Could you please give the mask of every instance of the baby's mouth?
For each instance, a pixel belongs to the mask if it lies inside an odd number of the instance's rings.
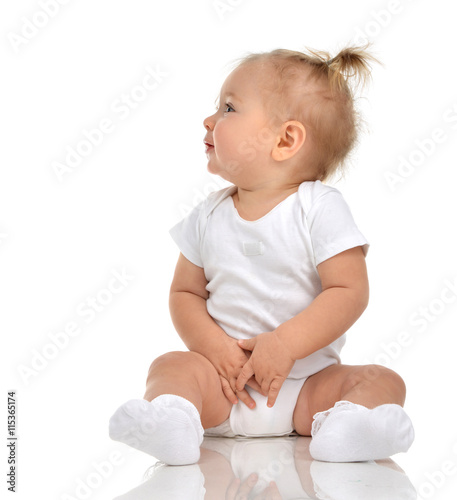
[[[204,141],[205,148],[205,152],[207,153],[212,150],[214,149],[214,145],[210,143],[209,143],[206,141]]]

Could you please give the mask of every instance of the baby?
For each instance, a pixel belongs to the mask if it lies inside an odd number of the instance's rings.
[[[204,120],[208,171],[234,184],[212,194],[170,231],[180,252],[170,292],[170,312],[176,329],[189,351],[162,354],[150,365],[144,398],[127,401],[110,417],[110,437],[145,452],[172,466],[198,462],[203,435],[234,437],[281,436],[295,432],[312,438],[309,451],[316,461],[346,462],[382,459],[408,450],[415,436],[411,422],[403,409],[406,387],[399,374],[379,365],[352,366],[341,364],[340,353],[345,341],[345,332],[361,315],[368,303],[368,284],[365,258],[369,244],[358,229],[340,191],[323,183],[341,167],[356,142],[358,125],[353,89],[369,78],[371,56],[362,48],[346,48],[330,59],[325,52],[280,50],[250,55],[241,60],[223,83],[216,112]]]

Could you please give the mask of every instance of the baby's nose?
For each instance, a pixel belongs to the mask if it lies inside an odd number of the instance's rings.
[[[203,124],[206,130],[213,130],[214,126],[214,124],[213,115],[210,116],[204,119]]]

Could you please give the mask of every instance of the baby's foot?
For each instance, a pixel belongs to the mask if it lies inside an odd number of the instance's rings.
[[[394,404],[385,404],[372,409],[345,401],[339,401],[332,409],[315,414],[311,433],[313,438],[309,449],[313,459],[330,462],[351,462],[383,459],[400,452],[407,452],[414,439],[414,431],[411,421],[401,406]]]
[[[123,404],[112,416],[109,423],[109,434],[112,439],[126,444],[151,455],[169,465],[185,465],[197,462],[200,456],[200,445],[203,439],[203,429],[197,409],[190,401],[178,396],[166,394],[159,396],[150,402],[140,399],[133,399]]]

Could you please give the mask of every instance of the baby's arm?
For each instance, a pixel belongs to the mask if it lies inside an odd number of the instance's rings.
[[[358,319],[367,306],[369,291],[365,258],[361,247],[355,247],[339,254],[323,262],[317,267],[323,290],[304,311],[282,324],[272,332],[263,333],[247,341],[239,341],[239,345],[246,349],[252,350],[252,356],[246,364],[237,380],[236,387],[244,387],[245,381],[254,374],[264,393],[269,393],[268,405],[273,406],[283,382],[288,375],[295,361],[306,357],[336,340]]]
[[[189,350],[202,354],[214,365],[221,378],[222,388],[226,397],[234,404],[239,402],[234,392],[236,380],[249,357],[243,349],[237,344],[237,340],[230,337],[216,323],[208,313],[206,305],[206,301],[209,295],[206,289],[207,281],[203,269],[193,264],[180,253],[170,291],[170,299],[169,299],[171,318],[178,333]],[[236,395],[249,407],[254,407],[255,403],[243,386]],[[260,392],[260,387],[252,377],[248,385]]]

